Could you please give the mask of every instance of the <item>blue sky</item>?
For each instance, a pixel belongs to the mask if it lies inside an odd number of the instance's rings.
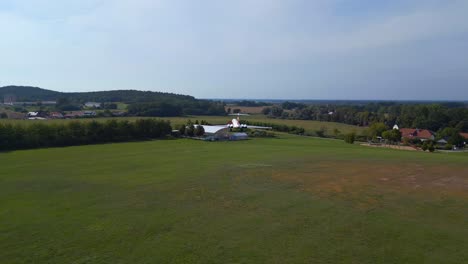
[[[397,0],[387,1],[361,0],[237,0],[233,1],[199,0],[1,0],[0,8],[0,85],[32,85],[60,91],[81,91],[127,89],[151,90],[189,94],[201,98],[332,99],[430,99],[468,100],[468,0]]]

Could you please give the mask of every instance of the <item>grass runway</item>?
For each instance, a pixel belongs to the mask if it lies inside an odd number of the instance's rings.
[[[6,152],[0,154],[0,263],[462,263],[468,259],[468,159],[467,153],[454,154],[428,153],[368,148],[339,141],[284,135],[278,138],[249,140],[242,142],[207,142],[188,140],[168,140]]]

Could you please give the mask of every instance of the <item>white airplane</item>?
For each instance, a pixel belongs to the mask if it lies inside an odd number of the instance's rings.
[[[230,128],[243,128],[260,129],[264,129],[271,130],[272,128],[272,127],[254,126],[249,125],[245,124],[241,124],[240,121],[240,115],[242,114],[237,114],[237,119],[232,119],[230,123],[229,123],[226,125]]]

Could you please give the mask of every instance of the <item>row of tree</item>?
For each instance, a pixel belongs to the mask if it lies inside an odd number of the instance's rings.
[[[152,116],[165,117],[170,116],[193,115],[225,115],[226,113],[223,103],[213,101],[203,100],[182,100],[178,101],[174,100],[172,101],[157,102],[145,103],[138,103],[132,104],[128,106],[128,114],[136,116]]]
[[[286,132],[286,133],[302,135],[305,133],[305,129],[301,127],[295,126],[290,126],[282,124],[269,123],[257,122],[242,120],[241,122],[244,124],[253,126],[257,126],[270,127],[275,131],[282,132]]]
[[[372,103],[351,105],[333,104],[322,104],[308,105],[297,103],[286,102],[281,105],[277,105],[264,108],[263,113],[271,117],[277,118],[324,121],[345,123],[353,125],[368,126],[373,123],[383,123],[389,126],[397,124],[401,127],[428,129],[433,131],[437,131],[442,128],[449,127],[456,128],[461,131],[468,131],[468,106],[462,103],[448,104],[403,103]]]
[[[190,119],[187,123],[179,126],[179,131],[180,135],[190,137],[202,137],[205,133],[204,127],[202,125],[206,125],[208,123],[207,122],[203,120],[201,121],[201,126],[198,122],[198,119],[194,124]]]
[[[171,133],[171,125],[169,121],[150,119],[140,119],[133,122],[125,120],[120,121],[114,120],[109,120],[105,122],[89,121],[91,122],[82,122],[76,121],[65,123],[56,124],[36,123],[27,125],[15,124],[0,124],[0,150],[28,149],[33,148],[70,146],[114,142],[135,141],[153,139],[165,137]]]

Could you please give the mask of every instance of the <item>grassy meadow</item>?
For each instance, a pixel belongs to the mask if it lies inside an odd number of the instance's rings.
[[[277,138],[257,139],[240,142],[206,142],[184,139],[44,149],[0,153],[0,263],[464,263],[468,258],[468,155],[464,153],[454,154],[414,152],[371,148],[336,141],[288,135],[283,135]]]

